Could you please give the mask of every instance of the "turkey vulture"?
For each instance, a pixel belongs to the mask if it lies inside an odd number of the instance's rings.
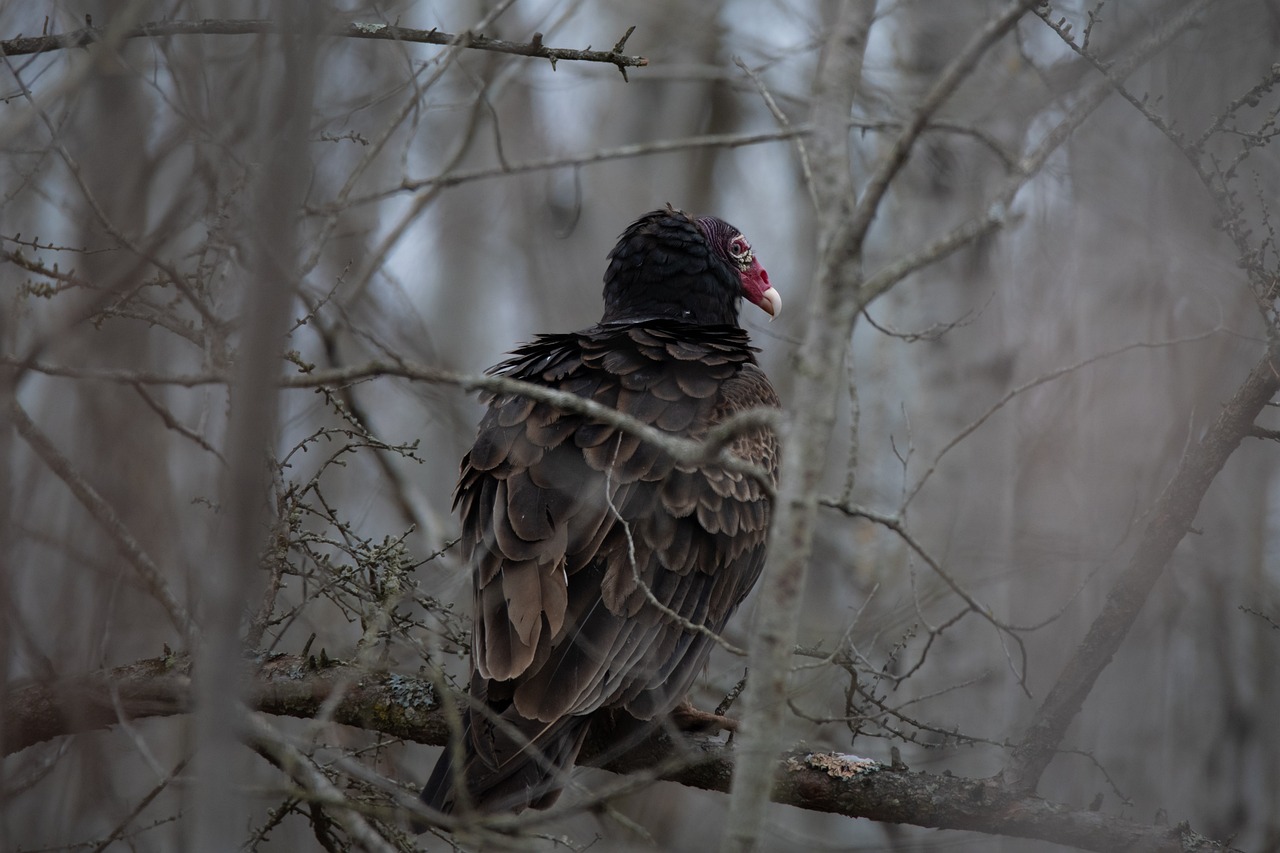
[[[474,574],[474,622],[469,706],[463,711],[462,757],[444,750],[421,796],[426,805],[445,812],[467,808],[493,812],[549,807],[557,798],[594,717],[620,712],[651,726],[684,698],[711,651],[711,643],[761,574],[770,515],[769,490],[757,480],[715,464],[676,464],[668,454],[610,425],[515,394],[490,395],[474,446],[463,459],[453,502],[462,522],[461,555]],[[587,397],[670,434],[698,439],[717,423],[738,412],[779,403],[737,318],[742,297],[775,316],[782,303],[743,234],[717,217],[696,218],[670,207],[646,214],[625,230],[610,255],[604,279],[604,314],[599,324],[580,332],[540,335],[490,372]],[[775,477],[778,445],[773,432],[761,427],[731,441],[730,451]]]

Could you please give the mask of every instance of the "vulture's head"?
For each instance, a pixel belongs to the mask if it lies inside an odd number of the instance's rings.
[[[604,281],[605,312],[601,322],[625,322],[651,318],[667,318],[705,325],[737,325],[739,303],[744,298],[774,317],[781,311],[781,299],[741,231],[714,216],[697,218],[671,207],[647,213],[626,229],[610,254]]]

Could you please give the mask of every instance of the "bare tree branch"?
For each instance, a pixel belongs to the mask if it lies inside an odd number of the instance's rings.
[[[904,165],[913,147],[930,119],[969,76],[979,61],[993,45],[1012,29],[1017,22],[1038,0],[1015,0],[1006,6],[972,37],[956,57],[946,67],[894,141],[888,153],[882,158],[870,177],[862,196],[852,214],[850,225],[850,240],[860,245],[877,213],[885,194],[894,178]]]
[[[398,849],[391,844],[354,809],[352,800],[343,794],[320,770],[310,758],[289,742],[267,722],[254,713],[241,714],[240,726],[245,730],[245,737],[258,749],[266,754],[298,784],[305,790],[312,801],[322,803],[335,815],[335,819],[361,849],[375,853],[394,853]]]
[[[1243,438],[1251,434],[1255,419],[1280,388],[1277,353],[1272,348],[1246,378],[1205,435],[1188,451],[1152,509],[1149,522],[1136,551],[1108,594],[1102,610],[1073,654],[1034,717],[1024,737],[1001,774],[1004,782],[1014,791],[1033,792],[1073,719],[1077,714],[1100,674],[1110,663],[1175,549],[1193,523],[1204,494]]]
[[[340,386],[377,377],[397,377],[438,384],[455,385],[464,390],[519,395],[552,405],[564,411],[587,416],[634,435],[662,449],[679,462],[692,463],[715,462],[731,470],[754,477],[771,490],[770,479],[763,470],[731,454],[726,447],[736,438],[759,427],[782,428],[782,414],[775,409],[757,409],[739,413],[716,425],[702,442],[671,435],[628,415],[578,395],[499,375],[475,375],[404,362],[373,361],[357,366],[328,370],[312,370],[304,374],[281,377],[277,387],[298,389]],[[176,385],[184,387],[230,383],[230,373],[220,372],[166,376],[123,370],[66,367],[42,363],[27,363],[17,359],[0,357],[0,365],[12,365],[50,375],[92,379],[135,385]]]
[[[1227,851],[1231,848],[1198,835],[1187,826],[1145,826],[1095,810],[1078,809],[1009,791],[997,780],[922,773],[840,754],[799,749],[772,760],[768,766],[775,802],[826,813],[935,828],[958,829],[1071,844],[1085,850],[1166,853]],[[253,709],[269,714],[311,719],[334,697],[332,721],[423,743],[444,746],[449,736],[446,709],[430,680],[369,670],[334,661],[318,666],[315,660],[293,655],[272,655],[259,665],[246,700]],[[185,714],[191,710],[191,658],[171,655],[57,682],[20,685],[4,692],[2,710],[6,724],[0,736],[5,756],[71,733],[96,731],[118,724],[120,710],[131,719]],[[659,730],[620,756],[616,744],[627,739],[627,727],[599,726],[584,745],[582,759],[616,773],[641,776],[653,768],[667,768],[658,778],[710,791],[727,792],[737,757],[733,748],[709,737],[673,737]],[[266,725],[257,724],[246,735],[256,745],[268,744],[299,783],[326,805],[339,805],[333,789],[311,762]],[[349,813],[354,831],[374,831]],[[527,816],[537,823],[553,814]],[[526,818],[505,818],[512,825]]]
[[[709,134],[684,138],[666,139],[601,148],[585,153],[556,156],[521,162],[502,164],[468,170],[447,171],[432,177],[417,179],[406,178],[397,186],[364,195],[352,196],[344,207],[377,202],[402,192],[415,192],[422,189],[451,187],[475,181],[538,171],[587,165],[594,163],[688,150],[715,148],[729,148],[790,140],[812,132],[807,124],[779,130],[745,133]],[[330,208],[320,207],[319,212],[329,212]]]
[[[860,279],[860,245],[847,239],[854,192],[847,121],[861,78],[863,57],[875,7],[874,2],[847,0],[838,5],[821,58],[814,87],[813,132],[809,155],[818,220],[822,224],[805,340],[797,357],[797,380],[791,405],[796,415],[791,433],[784,440],[770,536],[771,555],[759,584],[759,600],[750,645],[751,676],[743,697],[743,729],[726,830],[721,841],[721,853],[747,853],[758,846],[772,781],[769,769],[775,759],[789,673],[811,545],[820,478],[826,466],[826,449],[834,422],[836,393],[857,310],[850,285]]]
[[[1014,200],[1020,189],[1044,167],[1049,158],[1107,99],[1115,87],[1113,79],[1124,79],[1168,46],[1196,20],[1213,0],[1200,0],[1175,13],[1128,54],[1116,62],[1109,77],[1096,83],[1077,98],[1072,106],[1035,147],[1013,164],[1012,174],[977,214],[914,252],[896,260],[867,278],[862,287],[862,298],[867,304],[890,289],[909,274],[937,262],[963,247],[969,245],[1004,226],[1010,219]]]
[[[323,35],[357,39],[367,39],[438,45],[458,45],[471,49],[547,59],[555,66],[560,60],[605,63],[616,66],[626,77],[626,68],[648,66],[648,60],[643,57],[624,54],[625,45],[635,27],[628,29],[610,51],[553,48],[542,44],[542,33],[535,33],[530,43],[523,43],[491,38],[470,32],[453,34],[434,29],[426,30],[394,26],[383,23],[352,22],[328,27],[321,31]],[[283,30],[279,22],[271,20],[232,20],[205,19],[190,21],[153,21],[128,29],[120,35],[120,39],[154,38],[171,36],[280,34]],[[0,42],[0,54],[11,56],[27,55],[89,46],[104,40],[108,27],[89,26],[71,32],[38,36],[20,36]]]
[[[1072,374],[1094,364],[1134,350],[1166,348],[1199,341],[1225,331],[1219,327],[1199,333],[1165,341],[1140,341],[1127,344],[1108,351],[1091,356],[1071,364],[1045,372],[1007,391],[1004,395],[942,446],[913,486],[907,491],[899,511],[904,510],[918,494],[936,470],[944,456],[979,429],[992,417],[1015,398],[1044,384]]]
[[[281,399],[265,366],[282,360],[294,294],[299,285],[296,271],[300,248],[296,211],[301,207],[310,175],[307,165],[308,123],[314,110],[318,54],[316,39],[291,37],[314,20],[314,11],[305,0],[278,4],[277,38],[268,39],[282,60],[280,72],[260,87],[258,104],[270,118],[255,125],[249,149],[264,166],[251,177],[251,214],[255,225],[244,252],[243,273],[250,286],[237,323],[242,332],[235,351],[225,443],[227,464],[222,471],[218,492],[224,522],[208,544],[208,560],[198,575],[203,641],[194,651],[199,656],[194,678],[198,701],[193,735],[200,747],[193,761],[195,798],[186,836],[189,849],[211,853],[222,843],[217,831],[247,818],[244,802],[233,792],[245,782],[234,759],[236,717],[240,709],[239,657],[243,654],[242,615],[273,595],[263,584],[259,561],[270,540],[272,517],[268,496],[273,474],[267,461],[272,455]]]
[[[862,196],[855,204],[847,121],[861,77],[863,54],[875,4],[847,2],[840,5],[823,51],[815,81],[812,143],[809,154],[821,227],[806,336],[799,353],[792,406],[797,415],[783,450],[779,488],[772,521],[771,558],[763,577],[751,650],[752,677],[744,695],[744,732],[727,830],[722,841],[721,853],[744,853],[757,847],[770,780],[764,769],[772,759],[776,735],[782,720],[791,652],[794,648],[818,502],[818,485],[828,463],[826,450],[833,426],[840,373],[858,313],[866,306],[861,287],[863,241],[885,193],[928,121],[969,74],[986,51],[1016,24],[1034,0],[1015,0],[972,38],[942,73],[874,171]]]
[[[15,397],[8,402],[9,413],[16,430],[44,463],[68,488],[95,521],[104,528],[120,552],[129,562],[148,591],[162,606],[180,635],[187,641],[194,639],[196,628],[187,609],[172,592],[163,574],[130,531],[126,527],[112,506],[74,468],[71,463],[28,416]]]

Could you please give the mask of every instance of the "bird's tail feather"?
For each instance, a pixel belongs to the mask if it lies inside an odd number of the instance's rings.
[[[509,709],[495,720],[473,719],[485,711],[476,710],[466,714],[462,739],[461,779],[465,782],[469,808],[480,813],[518,812],[528,807],[543,809],[550,807],[560,795],[566,775],[573,765],[587,732],[590,720],[588,716],[567,716],[549,724],[518,717]],[[463,811],[466,807],[455,789],[455,759],[453,747],[445,747],[420,797],[426,806],[447,814]],[[476,734],[489,739],[482,756],[477,749]]]

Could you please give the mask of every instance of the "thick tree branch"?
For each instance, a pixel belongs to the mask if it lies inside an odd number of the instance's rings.
[[[1038,839],[1099,851],[1222,851],[1230,849],[1192,832],[1185,824],[1175,827],[1145,826],[1097,811],[1076,809],[1030,796],[1017,796],[994,779],[976,779],[920,773],[838,754],[795,750],[771,762],[774,801],[805,809],[881,821]],[[313,658],[275,654],[257,666],[246,660],[246,669],[254,669],[246,700],[256,711],[311,720],[332,699],[332,721],[423,743],[443,745],[449,736],[440,694],[429,681],[408,676],[363,670],[338,661],[318,666]],[[184,714],[191,710],[191,665],[189,656],[166,656],[59,682],[8,687],[1,708],[6,722],[0,742],[6,755],[58,737],[108,728],[119,722],[119,712],[131,719]],[[735,761],[734,749],[713,738],[681,738],[679,743],[661,731],[621,756],[612,754],[622,734],[600,727],[584,746],[583,759],[616,773],[643,774],[665,767],[659,778],[706,790],[727,792]]]
[[[324,701],[342,691],[330,717],[335,722],[423,742],[444,744],[448,734],[435,688],[428,681],[386,673],[365,672],[343,664],[318,663],[314,658],[291,655],[273,655],[261,662],[244,661],[253,679],[245,698],[248,706],[270,714],[311,719],[320,713]],[[57,682],[8,686],[3,699],[5,725],[0,735],[4,756],[60,736],[106,728],[119,722],[117,706],[129,719],[184,714],[192,710],[190,655],[168,655]]]
[[[197,699],[192,737],[201,746],[192,761],[192,802],[185,828],[185,847],[193,853],[220,853],[224,842],[216,838],[225,827],[249,819],[235,792],[249,779],[232,759],[239,699],[238,663],[244,646],[240,619],[272,595],[258,566],[262,555],[269,547],[274,510],[267,499],[275,472],[263,462],[275,449],[283,401],[263,365],[280,363],[288,346],[291,306],[303,280],[296,270],[303,243],[296,212],[303,202],[312,173],[307,161],[309,123],[315,111],[318,48],[316,39],[283,37],[263,40],[280,60],[279,72],[261,82],[258,104],[270,116],[247,132],[245,145],[261,168],[252,171],[245,182],[253,231],[241,247],[241,269],[249,287],[240,305],[223,444],[227,461],[216,486],[220,520],[195,579],[203,641],[191,649],[198,657],[193,681]],[[306,32],[316,14],[308,0],[289,0],[276,5],[278,33]]]
[[[744,692],[742,710],[745,725],[740,744],[741,761],[735,771],[727,825],[721,843],[721,853],[746,853],[758,847],[772,780],[769,769],[776,757],[790,670],[812,541],[820,481],[828,464],[826,450],[834,424],[836,389],[857,312],[852,300],[861,269],[860,245],[846,241],[854,192],[847,121],[861,80],[862,61],[876,4],[864,0],[848,0],[838,5],[820,58],[814,86],[811,141],[809,151],[813,195],[819,224],[818,256],[803,343],[797,355],[791,409],[795,414],[793,425],[782,446],[779,483],[770,530],[770,557],[761,580],[750,646],[751,677]]]
[[[359,39],[369,39],[440,45],[457,45],[465,48],[547,59],[554,65],[561,60],[605,63],[614,65],[626,75],[625,68],[648,66],[647,58],[621,53],[634,27],[628,30],[609,51],[554,48],[543,45],[541,33],[535,33],[531,42],[523,43],[490,38],[469,32],[453,34],[434,29],[428,30],[399,27],[381,23],[354,22],[330,27],[323,31],[325,35]],[[281,33],[279,22],[270,20],[225,20],[206,19],[189,21],[156,21],[142,24],[119,34],[121,39],[151,38],[180,35],[248,35]],[[88,46],[104,40],[107,27],[88,26],[71,32],[30,37],[21,36],[0,42],[0,54],[10,56],[27,55]]]
[[[1225,406],[1216,421],[1184,457],[1174,475],[1152,508],[1149,522],[1135,553],[1113,586],[1100,613],[1049,692],[1001,776],[1012,790],[1031,793],[1051,760],[1072,719],[1076,716],[1099,675],[1109,664],[1176,548],[1191,526],[1206,491],[1243,438],[1252,434],[1255,419],[1280,388],[1280,357],[1273,348],[1263,358]]]
[[[889,187],[928,122],[992,46],[1014,26],[1034,0],[1015,0],[973,37],[945,69],[874,170],[860,199],[856,199],[847,122],[860,81],[864,49],[875,5],[849,0],[838,7],[815,76],[809,155],[819,227],[815,272],[804,341],[797,356],[792,406],[796,416],[782,452],[779,487],[771,529],[771,557],[763,577],[751,647],[752,677],[743,698],[744,736],[722,853],[745,853],[757,847],[769,781],[766,766],[776,751],[776,733],[780,726],[815,523],[820,482],[829,464],[826,450],[831,438],[842,371],[857,315],[864,307],[862,253],[865,236]]]

